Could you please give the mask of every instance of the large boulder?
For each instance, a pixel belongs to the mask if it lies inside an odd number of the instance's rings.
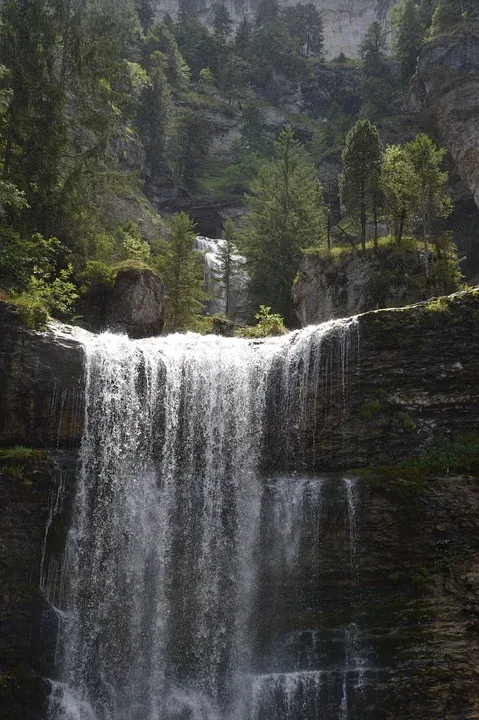
[[[164,289],[161,280],[150,269],[137,269],[130,268],[119,270],[113,286],[100,285],[92,289],[82,308],[83,318],[88,329],[95,331],[110,330],[127,333],[130,338],[142,338],[154,336],[161,334],[164,323]]]
[[[118,272],[114,285],[107,299],[105,310],[105,321],[110,328],[116,330],[124,330],[131,338],[143,338],[161,334],[164,323],[164,288],[159,278],[149,269],[123,269]]]

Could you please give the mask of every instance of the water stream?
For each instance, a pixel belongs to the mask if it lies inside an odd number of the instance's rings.
[[[364,658],[361,654],[361,636],[352,614],[330,634],[323,626],[309,627],[302,615],[324,612],[323,564],[328,552],[323,546],[322,526],[330,486],[342,497],[346,572],[357,573],[358,495],[354,480],[297,475],[268,476],[262,460],[266,421],[272,416],[277,419],[278,444],[287,451],[307,433],[320,433],[333,383],[342,385],[354,338],[355,320],[336,321],[263,342],[188,335],[132,341],[123,336],[82,334],[85,350],[86,398],[85,424],[71,524],[61,570],[60,594],[51,598],[60,615],[58,678],[53,683],[48,720],[353,720],[350,688],[362,686]],[[287,626],[293,616],[298,627]],[[305,420],[312,413],[321,420]]]

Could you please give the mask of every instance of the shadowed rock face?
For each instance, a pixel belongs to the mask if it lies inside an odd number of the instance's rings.
[[[163,285],[157,276],[151,270],[121,270],[117,274],[112,292],[108,295],[105,312],[105,320],[108,327],[114,331],[126,331],[131,338],[140,338],[149,337],[161,334],[164,322]]]
[[[445,279],[435,279],[435,287],[427,287],[424,278],[424,254],[417,252],[398,252],[395,247],[381,247],[374,251],[362,253],[355,251],[348,252],[339,258],[310,254],[303,257],[292,294],[296,312],[302,327],[327,321],[332,318],[347,317],[379,308],[397,307],[425,300],[432,295],[440,295],[454,291],[458,287],[449,287]]]
[[[472,31],[458,30],[451,34],[438,37],[425,45],[419,58],[417,74],[412,91],[412,101],[416,109],[424,114],[426,122],[434,129],[449,150],[460,174],[479,207],[479,36]]]
[[[130,338],[142,338],[156,336],[161,334],[164,322],[164,289],[161,280],[149,269],[123,269],[117,273],[113,287],[101,284],[92,289],[84,303],[83,315],[87,328],[94,331],[102,331],[108,329],[114,332],[126,333]]]

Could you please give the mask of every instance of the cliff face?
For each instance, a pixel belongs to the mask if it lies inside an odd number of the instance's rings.
[[[299,419],[281,432],[278,410],[287,389],[281,367],[271,381],[266,457],[266,466],[338,469],[400,460],[412,452],[454,432],[467,434],[479,430],[479,345],[478,341],[479,313],[479,290],[467,293],[459,293],[439,300],[398,309],[369,312],[359,316],[356,326],[352,326],[347,334],[328,340],[321,346],[319,360],[311,359],[305,381],[293,399],[289,412]]]
[[[426,287],[424,280],[424,260],[422,254],[414,251],[408,252],[399,251],[394,247],[380,247],[377,251],[365,252],[347,251],[339,258],[314,254],[305,255],[302,260],[297,279],[293,288],[293,299],[297,315],[302,327],[312,324],[322,323],[334,318],[346,317],[379,308],[397,307],[421,301],[432,295],[441,295],[454,290],[444,277],[435,279],[433,287]]]
[[[479,475],[474,471],[469,477],[445,475],[425,484],[391,485],[377,477],[359,481],[361,500],[357,518],[357,570],[348,576],[351,559],[344,497],[334,493],[321,512],[321,578],[310,574],[306,564],[290,598],[293,615],[285,613],[281,622],[311,629],[328,627],[332,634],[344,625],[340,599],[354,596],[360,624],[381,670],[368,694],[362,718],[477,720],[479,711],[478,678],[479,581],[477,548],[479,541]],[[319,386],[312,368],[299,399],[305,421],[283,429],[274,416],[284,395],[281,367],[273,374],[269,391],[269,431],[266,438],[265,463],[269,470],[342,468],[398,460],[439,437],[479,431],[479,294],[478,290],[407,308],[366,313],[350,331],[322,345],[326,383]],[[0,388],[0,448],[19,443],[43,449],[22,460],[0,462],[0,644],[3,650],[0,666],[0,715],[7,720],[44,720],[47,686],[40,678],[51,674],[57,624],[39,589],[41,581],[55,598],[56,575],[40,578],[44,536],[51,499],[61,485],[66,506],[49,535],[48,557],[60,557],[68,520],[68,500],[74,489],[74,470],[83,422],[82,392],[83,350],[66,328],[42,333],[22,328],[9,305],[1,305],[0,314],[2,384]],[[324,593],[328,586],[336,599],[314,617],[309,610],[299,617],[295,604],[298,593]],[[297,408],[289,407],[293,419]]]
[[[466,30],[458,30],[451,34],[438,37],[425,45],[419,59],[417,72],[412,91],[413,106],[424,115],[425,122],[439,135],[441,140],[449,150],[460,174],[479,207],[479,36],[474,32]]]
[[[359,46],[370,24],[376,21],[380,22],[388,29],[388,14],[392,6],[399,4],[399,0],[313,0],[314,4],[322,14],[325,28],[325,50],[327,57],[334,58],[342,52],[348,57],[354,58],[358,56]],[[237,23],[245,16],[251,16],[256,12],[257,0],[226,0],[225,5],[233,18]],[[178,13],[178,0],[155,0],[154,4],[156,11],[160,17],[167,13],[174,16]],[[201,14],[207,23],[212,21],[212,8],[214,4],[213,0],[206,0],[199,4]],[[291,1],[287,4],[295,4]]]

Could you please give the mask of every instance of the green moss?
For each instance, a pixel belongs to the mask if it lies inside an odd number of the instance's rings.
[[[416,426],[415,422],[413,420],[409,415],[405,413],[401,413],[400,415],[402,423],[404,429],[411,432],[415,430]]]
[[[359,415],[364,419],[371,419],[380,412],[383,406],[379,400],[373,400],[368,402],[361,405],[359,409]]]
[[[16,306],[19,317],[24,325],[31,329],[37,329],[41,330],[45,329],[49,318],[48,312],[43,302],[37,298],[24,293],[24,295],[10,296],[7,300]]]
[[[14,461],[21,462],[34,459],[38,459],[45,460],[47,457],[47,452],[41,449],[33,448],[21,445],[15,445],[15,446],[4,448],[0,448],[0,463],[3,463],[7,461]]]
[[[427,312],[448,313],[451,311],[450,304],[447,297],[441,297],[439,298],[435,298],[425,304],[424,307]]]
[[[405,502],[423,493],[435,476],[454,472],[461,473],[479,473],[479,434],[472,434],[439,443],[395,465],[374,467],[360,471],[360,477],[368,482],[371,486],[381,487],[405,508]]]

